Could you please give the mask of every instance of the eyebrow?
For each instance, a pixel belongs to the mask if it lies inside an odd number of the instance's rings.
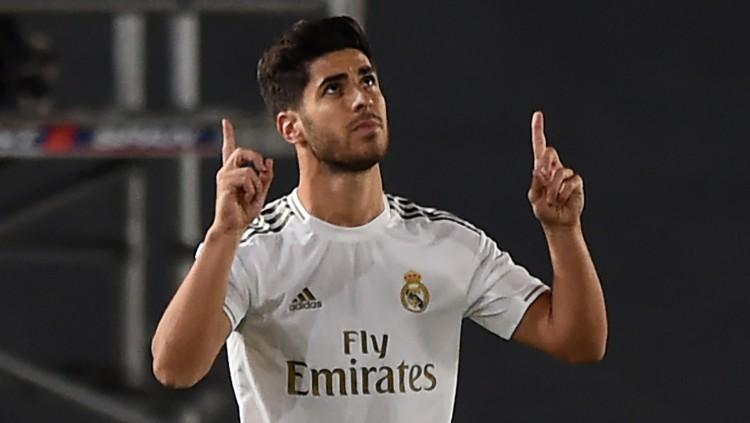
[[[339,73],[327,77],[322,80],[317,89],[320,89],[326,85],[332,82],[336,82],[348,79],[347,73]],[[358,69],[358,75],[363,76],[374,73],[373,67],[368,65],[364,65]]]

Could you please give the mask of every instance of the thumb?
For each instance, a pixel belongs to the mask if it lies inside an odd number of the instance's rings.
[[[259,177],[261,181],[262,186],[260,192],[257,192],[255,198],[256,205],[262,208],[265,203],[270,187],[274,175],[273,170],[274,161],[267,157],[264,161],[264,165],[266,166],[266,170],[260,173]]]
[[[535,203],[538,199],[542,197],[544,192],[545,184],[543,177],[539,169],[534,169],[532,173],[532,179],[531,186],[528,192],[528,199],[531,203]]]

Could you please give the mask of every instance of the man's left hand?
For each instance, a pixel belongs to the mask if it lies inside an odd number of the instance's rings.
[[[528,197],[535,215],[545,229],[570,228],[580,225],[580,218],[584,205],[583,179],[571,169],[563,165],[556,150],[552,147],[547,146],[544,130],[543,113],[538,111],[533,114],[531,123],[532,143],[534,158],[534,166],[531,186],[528,192]]]

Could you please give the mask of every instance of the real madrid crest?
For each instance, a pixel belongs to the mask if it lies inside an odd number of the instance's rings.
[[[408,270],[403,277],[405,283],[400,293],[402,305],[410,312],[419,313],[423,312],[428,307],[430,299],[430,295],[428,289],[422,282],[422,276],[414,270]]]

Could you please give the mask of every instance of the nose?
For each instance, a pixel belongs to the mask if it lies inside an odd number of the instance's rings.
[[[355,90],[353,102],[353,110],[356,112],[360,111],[365,108],[372,108],[374,101],[371,95],[364,88],[360,87],[356,87]]]

